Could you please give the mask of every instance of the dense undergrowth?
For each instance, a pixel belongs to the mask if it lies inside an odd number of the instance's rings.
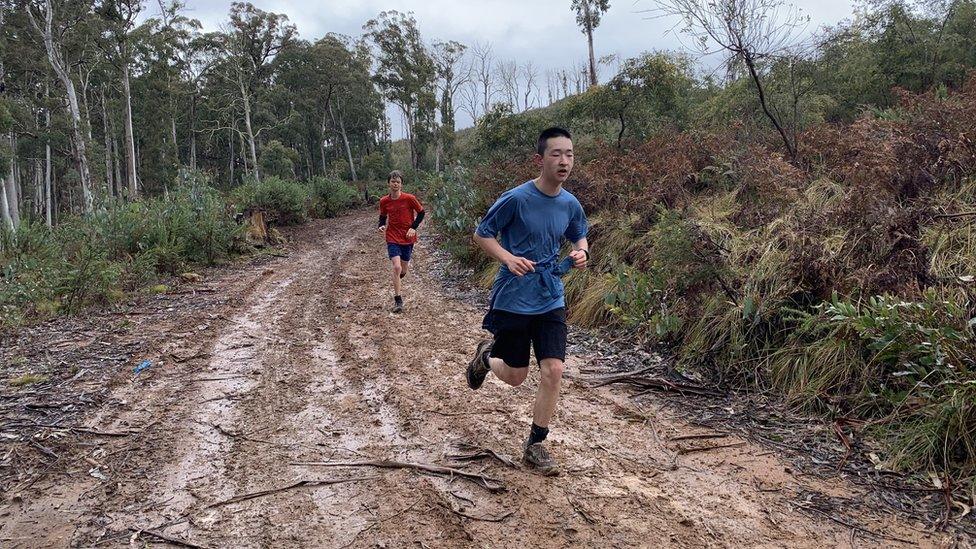
[[[577,164],[569,187],[582,202],[591,220],[592,269],[573,273],[566,281],[572,320],[583,325],[613,324],[646,342],[669,345],[682,369],[725,386],[775,391],[796,405],[859,425],[887,447],[885,466],[899,468],[931,468],[968,474],[976,473],[976,231],[976,76],[955,92],[901,93],[898,104],[880,116],[869,112],[850,124],[818,124],[799,134],[799,157],[794,163],[758,142],[738,139],[729,131],[663,130],[631,148],[595,143],[577,147]],[[431,181],[428,199],[454,256],[482,272],[493,267],[472,247],[470,235],[477,217],[501,191],[538,174],[525,156],[496,160]],[[536,126],[560,121],[538,118]]]
[[[122,299],[134,292],[165,292],[168,287],[157,283],[167,277],[181,274],[194,267],[219,263],[252,250],[243,237],[244,227],[235,220],[235,214],[250,209],[263,209],[273,224],[284,225],[298,223],[313,217],[331,217],[361,203],[361,197],[352,186],[333,178],[317,177],[306,183],[269,176],[260,182],[252,180],[236,188],[226,197],[209,185],[203,176],[195,173],[166,196],[130,202],[105,203],[92,217],[69,217],[50,229],[41,223],[24,223],[16,232],[0,231],[0,328],[44,319],[59,314],[72,314],[92,306],[105,305]]]

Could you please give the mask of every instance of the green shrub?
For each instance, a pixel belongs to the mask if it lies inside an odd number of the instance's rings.
[[[471,235],[478,221],[476,213],[471,211],[469,205],[475,203],[478,195],[471,184],[468,171],[461,167],[457,167],[444,176],[433,176],[426,181],[426,195],[429,206],[439,225],[451,235]]]
[[[105,249],[96,247],[92,242],[87,242],[80,246],[77,252],[69,254],[66,268],[60,271],[60,276],[56,283],[55,290],[61,301],[61,309],[68,313],[75,313],[88,306],[105,304],[111,301],[111,297],[116,294],[116,288],[123,266],[119,263],[110,260]]]
[[[282,225],[288,225],[304,222],[307,218],[307,208],[310,197],[309,188],[297,182],[276,177],[267,177],[259,182],[252,179],[233,190],[231,196],[232,200],[239,210],[255,209],[259,208],[267,211],[271,220]]]
[[[976,367],[976,319],[971,319],[963,307],[941,298],[930,288],[918,301],[907,301],[894,296],[877,296],[861,301],[842,299],[835,294],[831,301],[815,308],[814,312],[797,314],[799,324],[782,347],[772,354],[770,362],[772,380],[779,389],[804,404],[835,408],[841,413],[876,419],[874,430],[891,444],[890,465],[901,467],[928,467],[950,463],[971,467],[976,455],[976,389],[972,378]]]
[[[115,203],[87,218],[68,218],[52,230],[41,224],[24,224],[16,232],[0,231],[0,325],[15,325],[26,319],[39,319],[60,312],[75,313],[89,306],[107,303],[121,296],[123,289],[133,289],[151,284],[162,274],[178,274],[189,264],[209,264],[222,260],[241,247],[241,229],[233,220],[224,202],[216,191],[194,179],[194,184],[178,187],[165,198],[154,198],[132,203]]]
[[[315,177],[310,182],[312,201],[311,213],[318,217],[333,217],[359,203],[358,191],[350,185],[333,177]]]
[[[466,265],[473,265],[484,259],[482,255],[477,254],[472,238],[473,232],[479,220],[472,205],[478,203],[478,196],[473,185],[471,185],[469,173],[458,165],[446,174],[431,176],[425,182],[426,198],[431,215],[446,239],[444,244],[455,259]]]
[[[266,177],[291,178],[295,177],[295,166],[299,164],[300,160],[298,152],[291,148],[286,146],[277,140],[272,140],[261,149],[259,162],[261,166],[262,174]]]

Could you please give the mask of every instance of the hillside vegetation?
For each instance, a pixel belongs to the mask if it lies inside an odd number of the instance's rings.
[[[976,64],[974,2],[955,2],[941,17],[909,10],[903,2],[881,3],[857,23],[828,32],[812,56],[771,59],[762,74],[767,95],[795,148],[795,158],[759,107],[755,84],[745,73],[723,85],[695,76],[693,63],[681,54],[653,53],[628,61],[612,81],[543,109],[516,114],[503,104],[481,119],[457,170],[430,181],[430,198],[454,256],[490,279],[492,266],[470,244],[470,230],[500,191],[538,175],[529,155],[538,130],[556,123],[575,131],[576,166],[568,188],[580,198],[591,220],[592,268],[566,279],[572,321],[587,326],[613,325],[645,343],[667,346],[681,371],[722,386],[773,392],[795,405],[856,426],[885,447],[882,467],[931,469],[971,476],[976,460],[976,232],[976,75],[966,75]]]

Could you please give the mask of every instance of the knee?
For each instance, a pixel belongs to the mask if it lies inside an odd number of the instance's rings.
[[[562,360],[554,359],[544,359],[540,366],[542,380],[543,382],[551,385],[555,385],[559,383],[562,377],[565,368],[565,364]]]
[[[393,267],[393,272],[398,275],[399,274],[402,272],[402,268],[400,265],[396,264],[394,264]]]
[[[512,368],[502,361],[502,368],[492,368],[497,377],[508,385],[516,387],[524,383],[528,375],[528,368]]]
[[[513,369],[513,374],[509,385],[518,386],[524,383],[527,378],[528,374],[528,368]]]

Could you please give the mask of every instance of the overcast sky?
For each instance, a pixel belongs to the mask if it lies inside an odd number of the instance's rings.
[[[546,69],[568,68],[587,58],[586,39],[577,27],[570,0],[485,0],[469,3],[451,0],[251,0],[259,9],[287,15],[304,39],[314,40],[330,32],[360,37],[365,22],[386,9],[414,13],[421,33],[427,43],[442,40],[455,40],[465,44],[491,43],[496,59],[522,62],[531,59],[543,75]],[[654,0],[611,0],[609,10],[594,35],[596,57],[613,54],[626,58],[651,50],[686,50],[677,32],[671,32],[676,21],[651,17],[640,11],[654,8]],[[834,25],[852,16],[856,0],[799,0],[795,5],[811,19],[807,33],[826,25]],[[226,20],[231,0],[186,0],[188,16],[199,19],[207,30],[215,30]],[[400,115],[396,110],[388,109],[396,137],[402,136]],[[458,127],[471,125],[469,117],[459,112]],[[149,4],[146,15],[154,15],[154,4]],[[605,67],[603,78],[611,76]]]

